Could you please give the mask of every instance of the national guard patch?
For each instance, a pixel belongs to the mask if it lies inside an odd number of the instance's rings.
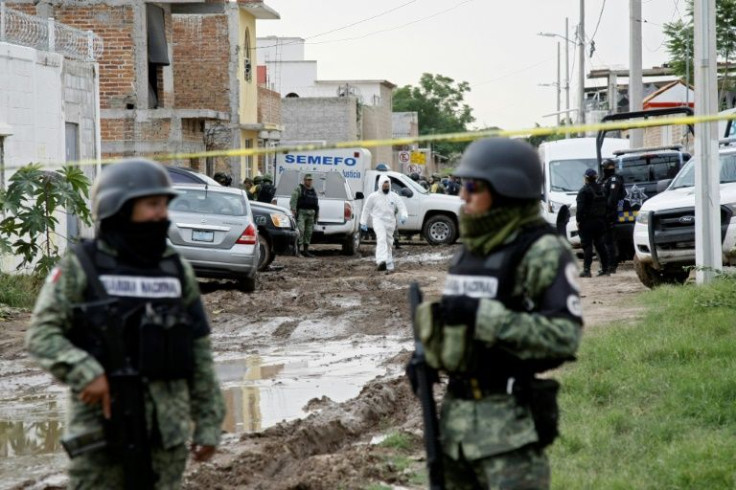
[[[147,298],[180,298],[182,291],[181,284],[178,278],[170,277],[152,277],[117,275],[101,275],[100,279],[108,294],[112,296],[134,297]]]

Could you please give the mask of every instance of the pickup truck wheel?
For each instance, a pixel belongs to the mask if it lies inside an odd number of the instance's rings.
[[[254,276],[252,277],[242,277],[238,279],[238,286],[241,291],[249,293],[254,292],[256,288],[256,277]]]
[[[346,238],[342,245],[342,252],[344,255],[351,256],[356,255],[358,252],[361,240],[361,234],[359,230]]]
[[[643,263],[635,256],[633,260],[636,273],[642,284],[649,288],[653,288],[665,284],[684,284],[689,276],[689,270],[677,270],[659,271],[647,264]]]
[[[260,256],[259,258],[258,269],[259,272],[264,271],[270,264],[274,258],[271,248],[270,244],[267,238],[260,234],[259,233],[258,237]]]
[[[434,215],[425,222],[423,229],[423,235],[426,241],[432,245],[453,244],[457,237],[457,226],[451,218],[445,215]]]

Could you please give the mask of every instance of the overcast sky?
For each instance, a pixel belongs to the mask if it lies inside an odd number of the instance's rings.
[[[561,40],[561,78],[564,86],[565,40],[538,36],[538,32],[554,32],[564,37],[565,17],[569,18],[571,39],[575,37],[575,26],[579,21],[579,0],[373,0],[369,2],[354,0],[265,0],[267,5],[279,12],[281,19],[258,21],[257,35],[295,36],[306,38],[306,59],[318,60],[318,79],[384,79],[400,86],[417,83],[422,73],[440,74],[471,83],[471,91],[466,97],[476,119],[474,127],[498,126],[509,129],[533,127],[534,123],[553,125],[555,117],[541,117],[556,111],[556,92],[554,87],[538,86],[556,81],[556,41]],[[586,69],[605,67],[628,68],[629,46],[629,0],[585,0],[585,31],[587,40],[595,40],[596,50],[592,58],[586,56]],[[686,0],[642,0],[643,67],[659,66],[668,59],[661,25],[684,16]],[[576,106],[577,76],[578,62],[574,44],[570,44],[571,108]],[[566,104],[562,93],[562,108]],[[588,86],[596,82],[586,80]]]

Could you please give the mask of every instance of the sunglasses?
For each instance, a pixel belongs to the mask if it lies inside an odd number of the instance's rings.
[[[475,193],[479,193],[484,191],[487,189],[487,185],[483,182],[478,180],[470,179],[463,179],[462,184],[465,191],[472,194]]]

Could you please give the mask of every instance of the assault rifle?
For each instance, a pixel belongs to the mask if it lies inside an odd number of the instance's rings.
[[[415,393],[421,402],[424,427],[424,438],[430,489],[435,490],[444,490],[444,477],[442,465],[442,450],[439,437],[439,431],[436,405],[433,392],[433,384],[437,379],[437,372],[426,363],[424,347],[420,339],[415,321],[416,310],[422,300],[422,293],[417,282],[412,282],[409,291],[409,296],[415,345],[415,351],[411,359],[409,369],[412,370],[416,382]]]

